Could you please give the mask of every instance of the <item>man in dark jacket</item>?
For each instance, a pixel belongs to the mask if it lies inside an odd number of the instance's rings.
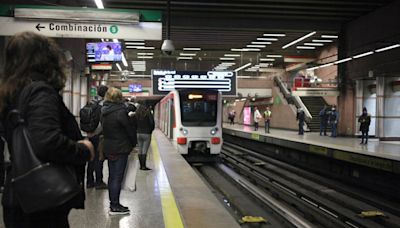
[[[120,196],[121,186],[125,171],[129,154],[133,149],[137,142],[136,127],[129,119],[126,106],[125,106],[121,91],[115,88],[109,88],[106,94],[104,105],[102,109],[102,121],[104,140],[103,148],[105,155],[108,159],[109,175],[108,185],[110,204],[110,208],[109,215],[123,214],[127,214],[130,212],[128,208],[121,205],[119,200]]]
[[[299,112],[298,110],[296,118],[298,122],[298,126],[299,128],[298,133],[299,135],[303,135],[304,133],[304,127],[305,117],[305,113],[303,109],[301,108],[299,108]]]
[[[327,130],[328,118],[327,106],[325,104],[322,110],[321,110],[319,114],[320,120],[320,135],[321,137],[323,132],[325,137],[327,135],[326,130]]]
[[[369,115],[365,106],[363,109],[362,115],[359,118],[358,122],[360,123],[360,130],[362,133],[362,137],[361,135],[362,140],[360,144],[363,144],[365,138],[365,144],[369,143],[368,142],[368,136],[369,128],[371,121],[370,113]]]

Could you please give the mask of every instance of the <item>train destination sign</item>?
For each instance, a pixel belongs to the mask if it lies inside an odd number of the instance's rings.
[[[152,77],[153,95],[163,95],[175,89],[186,89],[190,88],[195,89],[216,89],[222,92],[223,96],[224,95],[236,96],[236,76],[235,72],[229,71],[185,71],[163,70],[152,70]]]

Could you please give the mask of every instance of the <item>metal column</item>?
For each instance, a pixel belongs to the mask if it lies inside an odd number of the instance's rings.
[[[385,106],[384,108],[385,100],[384,96],[385,94],[385,78],[383,77],[377,77],[376,80],[376,132],[376,137],[380,138],[385,136],[384,135],[384,114]]]

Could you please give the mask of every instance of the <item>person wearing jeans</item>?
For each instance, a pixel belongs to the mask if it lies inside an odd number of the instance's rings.
[[[137,126],[138,143],[139,147],[139,153],[140,169],[143,170],[152,170],[146,166],[146,164],[147,152],[150,145],[152,132],[155,128],[154,119],[150,109],[143,103],[141,103],[138,108],[135,114],[135,118]]]
[[[101,121],[103,128],[103,138],[104,136],[103,149],[104,153],[108,160],[109,174],[108,185],[110,204],[110,208],[109,215],[126,214],[130,213],[129,208],[121,205],[119,199],[121,188],[121,186],[127,163],[128,155],[133,149],[137,142],[136,127],[134,123],[128,118],[128,110],[123,102],[122,92],[118,89],[114,88],[109,88],[105,96],[105,101],[101,111],[102,115]]]

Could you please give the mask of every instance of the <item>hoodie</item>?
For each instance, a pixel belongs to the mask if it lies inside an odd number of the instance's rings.
[[[104,140],[104,147],[103,151],[107,157],[110,157],[121,154],[129,154],[137,143],[136,134],[136,126],[129,119],[127,112],[126,106],[122,103],[115,103],[106,101],[103,106],[101,110],[102,114],[101,123],[102,121]]]

